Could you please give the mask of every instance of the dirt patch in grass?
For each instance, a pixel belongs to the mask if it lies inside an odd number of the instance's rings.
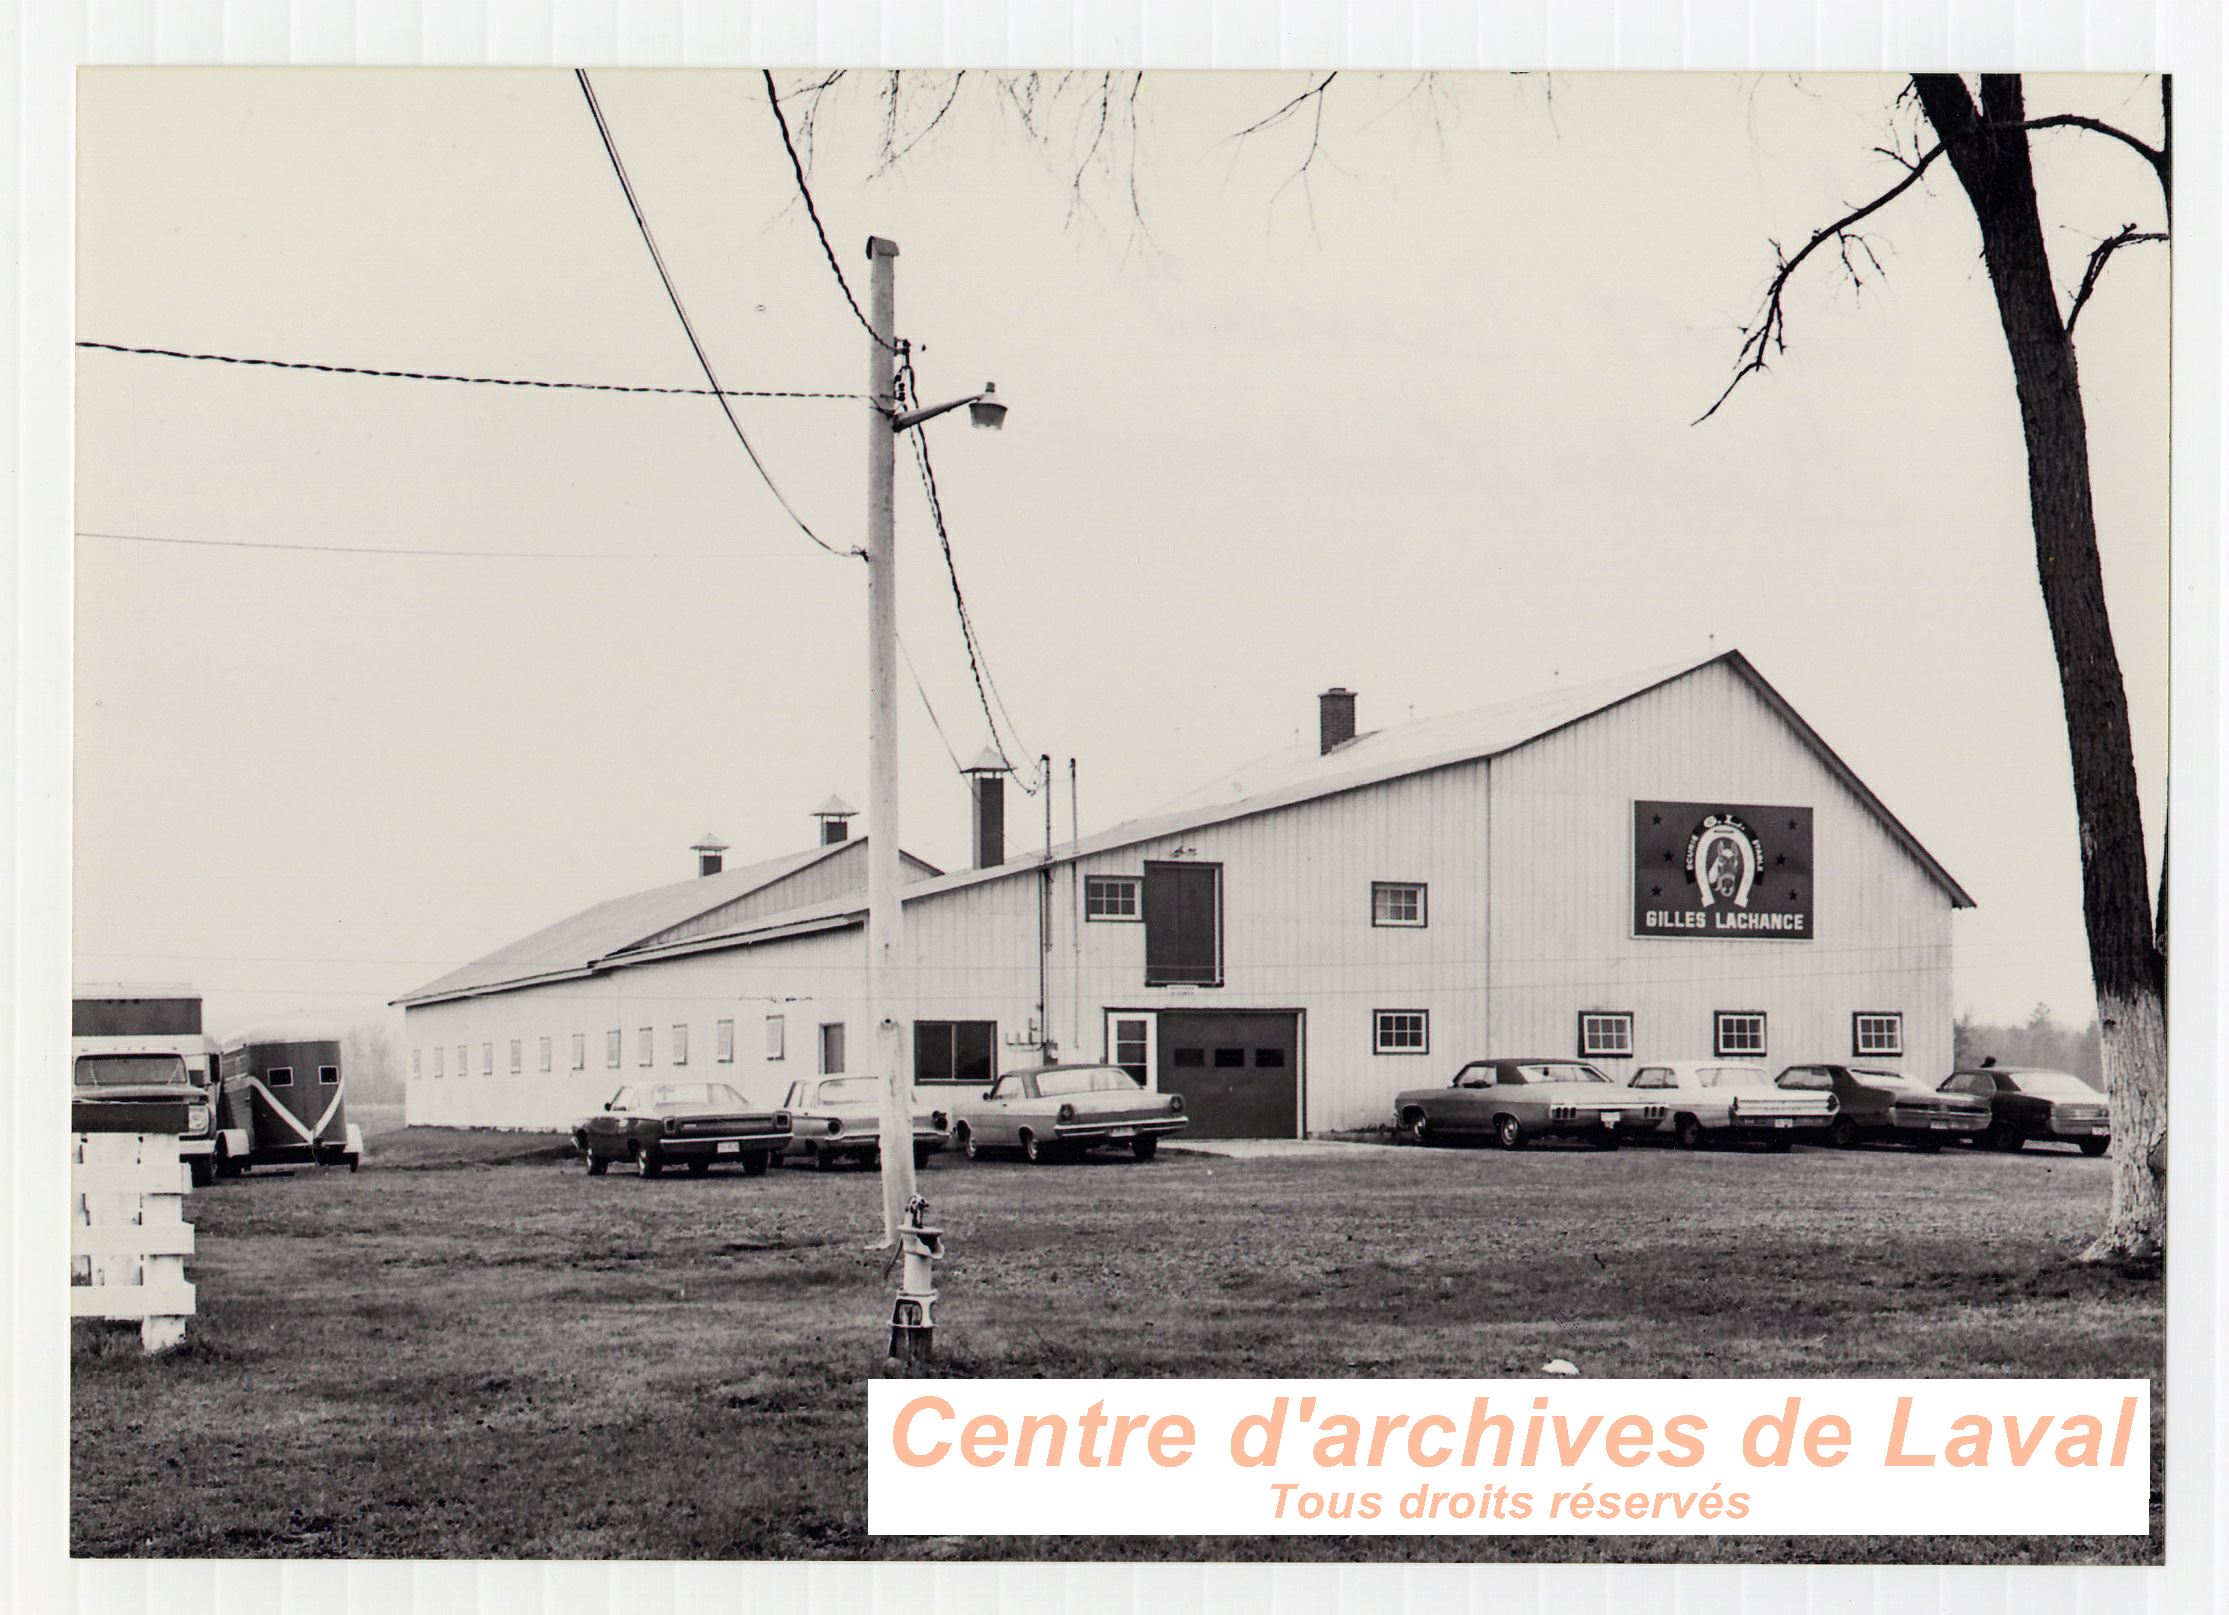
[[[192,1195],[199,1311],[182,1352],[150,1361],[125,1338],[80,1325],[73,1337],[72,1549],[81,1555],[1669,1560],[1800,1562],[2156,1562],[2158,1502],[2150,1538],[2016,1539],[896,1539],[865,1534],[864,1385],[879,1369],[889,1291],[874,1174],[782,1171],[760,1178],[587,1179],[556,1135],[411,1129],[381,1136],[363,1171],[256,1175]],[[1528,1377],[1561,1356],[1590,1376],[1955,1375],[2150,1377],[2156,1477],[2161,1459],[2161,1290],[2158,1276],[2070,1262],[2106,1206],[2109,1165],[2070,1157],[1811,1152],[1783,1156],[1541,1150],[1240,1161],[1188,1154],[1043,1168],[940,1160],[921,1179],[952,1248],[940,1270],[939,1375]]]

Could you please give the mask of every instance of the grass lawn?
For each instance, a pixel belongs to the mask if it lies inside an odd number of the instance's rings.
[[[374,1135],[363,1171],[258,1175],[192,1194],[199,1313],[180,1352],[142,1359],[134,1334],[78,1325],[72,1349],[71,1551],[80,1556],[1255,1558],[2155,1563],[2160,1557],[2161,1280],[2068,1260],[2104,1214],[2110,1165],[2064,1153],[1834,1153],[1359,1151],[1353,1159],[1232,1160],[1185,1152],[1041,1168],[940,1159],[922,1177],[952,1254],[939,1268],[939,1373],[960,1376],[1527,1377],[1560,1356],[1589,1376],[2128,1376],[2153,1380],[2153,1529],[2150,1538],[1504,1538],[880,1539],[865,1534],[864,1384],[879,1371],[892,1282],[862,1244],[880,1226],[877,1178],[864,1172],[591,1179],[548,1137],[417,1130]]]

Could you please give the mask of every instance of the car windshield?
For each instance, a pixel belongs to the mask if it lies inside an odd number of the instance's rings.
[[[1920,1079],[1899,1071],[1876,1068],[1852,1068],[1850,1074],[1856,1081],[1871,1086],[1890,1088],[1912,1093],[1931,1093],[1937,1090]]]
[[[1123,1069],[1111,1067],[1046,1070],[1039,1075],[1037,1085],[1039,1094],[1044,1097],[1058,1097],[1088,1093],[1138,1091],[1142,1086]]]
[[[1772,1086],[1772,1077],[1763,1067],[1748,1065],[1719,1065],[1701,1068],[1699,1075],[1703,1086],[1725,1088],[1760,1088]]]
[[[644,1105],[649,1108],[712,1106],[742,1107],[744,1102],[735,1089],[725,1083],[669,1083],[650,1086],[644,1096]]]
[[[2051,1098],[2102,1102],[2105,1097],[2103,1092],[2071,1073],[2053,1070],[2023,1070],[2007,1074],[2018,1092]]]
[[[1777,1086],[1785,1089],[1826,1091],[1832,1089],[1832,1079],[1826,1072],[1816,1069],[1791,1069],[1782,1073],[1777,1080]]]
[[[119,1054],[78,1057],[75,1062],[74,1083],[81,1087],[118,1086],[186,1086],[188,1079],[183,1059],[175,1054]]]
[[[1592,1066],[1582,1062],[1538,1062],[1503,1068],[1501,1080],[1506,1083],[1514,1076],[1523,1083],[1609,1083],[1609,1078]]]
[[[848,1077],[823,1081],[817,1086],[816,1103],[830,1105],[845,1105],[874,1104],[878,1100],[879,1082],[873,1077]]]

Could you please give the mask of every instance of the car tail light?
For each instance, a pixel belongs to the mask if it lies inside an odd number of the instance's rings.
[[[1184,1097],[1180,1093],[1170,1095],[1169,1108],[1172,1114],[1181,1114],[1185,1108]]]
[[[830,1118],[825,1125],[825,1129],[828,1135],[833,1136],[840,1134],[843,1129],[843,1124],[840,1118]]]
[[[1829,1092],[1826,1096],[1826,1114],[1831,1115],[1837,1113],[1840,1107],[1839,1097]]]
[[[773,1115],[772,1119],[775,1127],[780,1130],[786,1131],[790,1129],[792,1124],[792,1116],[785,1110],[778,1110]]]
[[[949,1121],[946,1111],[938,1110],[931,1113],[930,1119],[934,1129],[941,1132],[949,1129]]]
[[[664,1133],[671,1135],[679,1131],[679,1119],[668,1115],[663,1121],[662,1125]]]
[[[1056,1114],[1056,1123],[1065,1124],[1072,1122],[1075,1117],[1075,1110],[1073,1104],[1063,1103],[1059,1108]]]

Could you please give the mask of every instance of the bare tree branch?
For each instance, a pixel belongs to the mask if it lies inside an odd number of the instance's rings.
[[[1312,101],[1320,103],[1322,96],[1338,75],[1336,70],[1327,74],[1312,87],[1296,95],[1270,114],[1227,137],[1228,141],[1235,142],[1275,126],[1289,119],[1303,106]]]
[[[2143,157],[2153,169],[2166,199],[2171,207],[2171,153],[2165,143],[2159,148],[2154,148],[2128,132],[2095,118],[2072,114],[2059,114],[2025,121],[2022,127],[2031,130],[2070,127],[2104,135],[2124,143]]]
[[[2140,231],[2133,222],[2100,243],[2092,252],[2078,290],[2075,294],[2065,322],[2066,334],[2071,338],[2080,312],[2089,300],[2105,265],[2115,251],[2124,246],[2144,242],[2166,242],[2169,238],[2165,232]]]
[[[1734,377],[1709,408],[1691,424],[1700,424],[1713,416],[1744,379],[1766,369],[1771,354],[1785,351],[1784,293],[1796,270],[1819,248],[1832,240],[1840,248],[1845,266],[1851,269],[1849,228],[1883,208],[1914,186],[1945,149],[1939,143],[1908,165],[1906,175],[1887,190],[1814,233],[1792,257],[1781,256],[1755,322],[1743,330]],[[1861,238],[1856,240],[1877,273],[1881,267]]]

